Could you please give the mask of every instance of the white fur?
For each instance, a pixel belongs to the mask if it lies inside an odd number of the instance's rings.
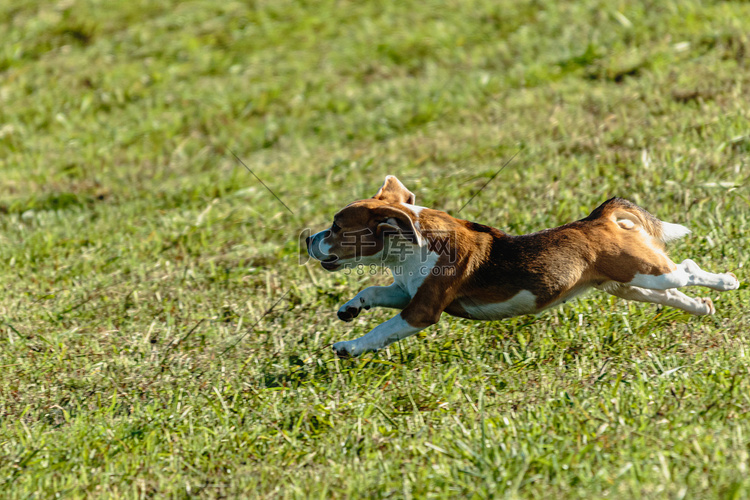
[[[338,312],[344,312],[352,308],[360,310],[363,308],[378,307],[396,308],[403,309],[408,303],[412,297],[400,286],[395,282],[388,286],[373,286],[366,288],[358,293],[355,297],[343,305]]]
[[[395,284],[401,287],[410,297],[414,296],[419,288],[426,278],[432,274],[439,257],[438,253],[432,252],[428,252],[424,260],[420,254],[413,255],[406,259],[402,260],[389,262],[388,266],[392,272]]]
[[[606,292],[621,298],[637,301],[654,303],[677,308],[696,315],[709,315],[715,313],[715,309],[711,300],[704,298],[692,298],[675,289],[659,290],[654,290],[620,284],[615,282],[608,282],[598,287]]]
[[[461,299],[460,304],[466,312],[474,318],[484,320],[495,320],[519,315],[537,313],[536,296],[528,290],[522,290],[514,296],[506,301],[497,303],[487,303],[483,304],[467,299]]]
[[[734,290],[739,288],[739,282],[735,276],[731,273],[719,274],[710,273],[702,270],[693,260],[686,259],[672,272],[658,276],[646,275],[638,273],[627,285],[656,290],[662,290],[694,285],[707,287],[715,290],[722,291]]]
[[[364,336],[354,340],[338,342],[333,344],[333,350],[340,356],[357,356],[365,352],[379,350],[395,342],[412,335],[424,328],[414,327],[401,317],[400,313],[394,317],[376,327]]]
[[[419,217],[420,212],[426,208],[426,207],[414,205],[406,203],[401,203],[401,205],[408,209],[410,211],[417,217]]]
[[[419,221],[419,215],[423,209],[427,208],[425,207],[419,206],[406,203],[401,203],[401,205],[410,211],[416,218],[414,224],[417,230],[421,232],[421,227]]]
[[[346,312],[348,307],[360,309],[366,306],[375,306],[392,307],[403,309],[410,302],[425,279],[432,274],[439,257],[436,252],[422,253],[423,248],[414,246],[414,254],[403,256],[395,253],[386,257],[385,265],[390,268],[394,278],[394,283],[387,287],[370,287],[362,291],[340,308],[340,312]],[[354,340],[334,343],[333,350],[340,356],[357,356],[365,352],[378,350],[392,343],[412,335],[422,330],[422,327],[414,327],[401,317],[400,313],[394,317],[378,326],[364,336]]]

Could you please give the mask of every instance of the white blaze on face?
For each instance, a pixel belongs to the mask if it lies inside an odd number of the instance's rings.
[[[401,203],[402,206],[406,208],[410,211],[416,216],[414,217],[419,217],[420,212],[426,208],[426,207],[414,205],[406,203]]]
[[[426,208],[426,207],[419,206],[406,203],[400,203],[403,207],[410,211],[416,218],[415,222],[415,226],[417,230],[421,230],[419,223],[419,216],[420,212]]]

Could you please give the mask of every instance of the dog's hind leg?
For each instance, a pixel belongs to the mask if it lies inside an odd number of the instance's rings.
[[[656,290],[664,290],[674,288],[694,285],[707,287],[719,291],[735,290],[739,288],[739,282],[734,274],[730,273],[716,274],[703,271],[693,260],[687,259],[681,263],[676,265],[676,269],[662,275],[637,274],[627,285]]]
[[[680,309],[695,315],[711,315],[715,313],[715,309],[712,301],[708,298],[692,298],[675,289],[658,290],[642,288],[635,286],[626,285],[611,281],[595,287],[615,296],[629,300],[653,303],[664,305]]]

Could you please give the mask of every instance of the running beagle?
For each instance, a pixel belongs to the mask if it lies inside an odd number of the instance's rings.
[[[477,320],[492,320],[539,312],[564,302],[593,287],[621,298],[670,306],[698,315],[715,314],[714,306],[710,298],[692,298],[678,291],[679,287],[698,285],[722,292],[739,288],[738,278],[732,273],[715,274],[704,271],[691,259],[675,264],[665,253],[664,243],[690,233],[684,226],[661,221],[637,205],[620,198],[613,198],[603,203],[586,218],[557,227],[526,235],[512,236],[492,227],[454,218],[444,212],[415,205],[415,196],[395,176],[387,176],[383,185],[373,198],[351,203],[335,215],[332,226],[307,238],[307,252],[327,270],[333,271],[345,266],[384,266],[390,269],[395,281],[390,285],[365,288],[338,310],[338,318],[349,322],[363,310],[375,307],[395,308],[402,311],[360,338],[333,344],[333,349],[339,357],[357,356],[365,352],[378,350],[437,323],[442,313]]]

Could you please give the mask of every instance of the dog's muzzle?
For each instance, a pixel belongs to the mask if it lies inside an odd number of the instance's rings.
[[[307,251],[309,256],[321,262],[321,266],[328,271],[335,271],[340,265],[338,257],[330,254],[323,247],[322,240],[325,238],[327,231],[322,231],[306,238]]]

